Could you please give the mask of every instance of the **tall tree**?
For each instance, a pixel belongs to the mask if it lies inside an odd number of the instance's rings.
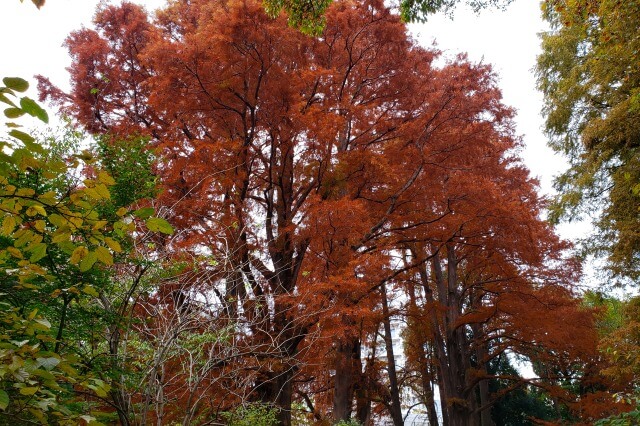
[[[377,0],[361,4],[337,3],[327,12],[327,24],[321,36],[313,39],[287,27],[284,17],[272,21],[254,1],[174,1],[151,23],[142,8],[126,2],[119,6],[103,6],[96,15],[96,28],[76,31],[66,41],[72,55],[72,92],[65,94],[41,78],[41,90],[93,133],[147,134],[162,157],[156,168],[164,191],[159,198],[178,232],[162,249],[179,259],[192,258],[190,278],[162,288],[142,307],[170,313],[177,322],[188,309],[193,292],[216,300],[209,311],[190,317],[229,331],[228,339],[242,349],[217,359],[211,369],[242,371],[243,382],[227,380],[237,398],[226,398],[213,386],[207,387],[209,412],[200,404],[192,416],[210,416],[247,398],[278,406],[280,424],[290,425],[293,399],[300,396],[319,418],[349,419],[355,398],[360,419],[373,417],[383,406],[399,424],[399,379],[391,396],[383,381],[397,373],[390,362],[385,375],[371,350],[380,328],[400,312],[390,303],[392,293],[407,286],[409,280],[423,292],[425,315],[432,323],[433,347],[438,349],[439,386],[446,386],[452,424],[463,424],[487,409],[486,392],[476,400],[489,357],[512,347],[553,346],[561,337],[545,338],[540,316],[527,309],[534,304],[549,313],[573,312],[570,291],[561,286],[575,272],[570,262],[564,272],[547,264],[561,261],[564,246],[538,218],[540,204],[526,171],[510,153],[518,146],[510,121],[512,112],[502,105],[490,67],[471,64],[462,56],[439,68],[433,64],[439,53],[413,45],[399,17]],[[149,341],[160,341],[159,331],[172,328],[158,315],[147,321]],[[186,359],[178,356],[155,376],[161,383]],[[186,376],[177,374],[179,382],[169,384],[174,390],[187,388]],[[169,394],[156,383],[158,404]],[[557,310],[549,311],[540,298],[552,300]],[[396,259],[399,252],[408,253],[406,265]]]
[[[639,140],[640,136],[640,76],[637,66],[640,48],[636,30],[640,22],[640,11],[637,2],[599,1],[564,1],[548,0],[543,3],[544,16],[551,25],[551,31],[543,35],[543,51],[538,60],[539,86],[545,96],[546,129],[551,138],[551,147],[568,157],[570,168],[556,182],[560,195],[554,207],[553,217],[574,218],[585,212],[597,212],[595,221],[598,231],[587,244],[595,254],[604,254],[608,260],[607,266],[615,276],[637,279],[640,273],[640,174]]]

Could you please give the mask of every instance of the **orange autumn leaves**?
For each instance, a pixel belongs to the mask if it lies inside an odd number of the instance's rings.
[[[260,357],[238,356],[231,367],[256,374],[249,395],[280,407],[280,422],[291,424],[291,403],[305,390],[319,401],[327,401],[336,347],[372,346],[383,317],[381,285],[401,301],[419,281],[421,294],[415,308],[431,323],[430,333],[417,334],[442,348],[437,362],[442,375],[440,385],[447,381],[464,391],[442,394],[453,403],[449,416],[461,425],[477,414],[476,379],[456,384],[453,376],[466,368],[485,369],[492,357],[509,350],[535,357],[538,343],[565,352],[566,339],[539,338],[533,322],[554,333],[559,329],[552,323],[565,309],[580,317],[570,289],[578,269],[564,254],[567,247],[539,217],[543,204],[536,194],[536,185],[515,154],[519,143],[513,132],[512,111],[503,105],[491,69],[459,57],[441,66],[433,65],[440,52],[415,46],[399,19],[379,1],[334,4],[321,37],[310,38],[286,26],[284,18],[270,20],[256,1],[174,1],[151,20],[141,8],[130,3],[102,7],[96,16],[96,29],[80,29],[66,40],[72,56],[72,92],[64,94],[41,77],[41,91],[93,133],[145,134],[161,157],[156,167],[164,190],[157,201],[168,208],[177,234],[165,248],[169,257],[211,257],[200,266],[211,272],[211,281],[193,283],[193,290],[215,293],[232,327],[242,343],[259,349]],[[357,378],[344,389],[354,393],[357,379],[371,387],[369,404],[378,404],[373,390],[382,388],[381,377]],[[527,301],[553,296],[553,306],[542,303],[540,312],[532,312]],[[479,361],[460,341],[487,355]],[[405,313],[402,306],[390,310],[397,319]],[[330,403],[316,407],[330,418]],[[568,337],[591,339],[588,331]],[[295,384],[303,374],[311,385]],[[176,362],[174,376],[184,379]],[[225,401],[209,400],[210,409]],[[453,366],[453,357],[466,360]]]

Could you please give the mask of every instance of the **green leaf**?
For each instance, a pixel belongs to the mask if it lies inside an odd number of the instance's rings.
[[[147,208],[142,208],[134,211],[133,214],[137,217],[141,219],[147,219],[153,215],[155,211],[154,209],[150,207],[145,207]]]
[[[23,97],[20,101],[20,105],[23,110],[27,113],[39,119],[45,123],[48,123],[48,116],[47,112],[34,101],[27,97]]]
[[[31,371],[32,375],[36,376],[48,381],[55,381],[56,377],[51,373],[48,371],[40,369],[38,369]]]
[[[44,153],[45,149],[39,144],[35,140],[32,136],[26,133],[16,129],[14,129],[9,132],[9,134],[17,139],[21,140],[24,144],[26,148],[34,152]]]
[[[3,411],[8,407],[10,400],[8,395],[5,391],[0,389],[0,410],[4,410]]]
[[[151,218],[146,221],[147,228],[153,232],[160,232],[169,235],[173,233],[174,231],[173,227],[164,219],[160,218]]]
[[[21,78],[17,77],[7,77],[3,78],[4,85],[8,88],[20,92],[24,92],[30,87],[27,81]]]

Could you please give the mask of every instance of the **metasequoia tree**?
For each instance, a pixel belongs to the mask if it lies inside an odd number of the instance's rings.
[[[637,2],[600,1],[544,1],[543,6],[544,15],[552,29],[543,35],[543,52],[538,59],[538,76],[539,86],[545,96],[546,129],[550,137],[550,146],[569,160],[570,168],[555,182],[560,194],[555,207],[555,217],[573,219],[583,214],[592,216],[599,232],[593,235],[587,245],[591,252],[606,257],[608,269],[616,276],[637,279],[640,275],[640,241],[638,208],[640,204],[640,125],[640,73],[637,66],[639,60],[640,42],[636,36],[640,18]]]
[[[559,261],[563,247],[537,216],[540,205],[526,171],[511,154],[517,146],[510,123],[511,111],[503,106],[489,67],[472,65],[462,56],[439,68],[432,64],[438,52],[417,47],[409,38],[399,18],[377,0],[354,4],[339,2],[329,10],[323,34],[313,39],[287,27],[284,17],[272,21],[254,1],[174,1],[153,21],[136,5],[104,6],[96,13],[95,28],[76,31],[66,41],[72,55],[72,91],[66,95],[41,77],[41,91],[93,133],[147,134],[161,157],[157,167],[163,190],[158,202],[171,212],[171,221],[177,231],[171,242],[157,245],[168,256],[191,256],[193,267],[188,280],[159,285],[139,310],[168,313],[168,318],[147,323],[148,341],[157,341],[172,321],[213,321],[228,332],[239,351],[208,365],[207,392],[187,421],[212,415],[248,399],[276,405],[281,424],[290,425],[292,400],[299,397],[313,408],[315,418],[349,419],[355,397],[359,417],[366,418],[374,402],[381,402],[399,425],[399,382],[385,395],[383,377],[398,382],[393,366],[382,376],[374,354],[361,364],[380,327],[389,338],[389,320],[399,313],[386,297],[398,289],[421,288],[414,309],[426,311],[433,347],[438,347],[439,383],[452,410],[450,424],[465,424],[484,408],[473,405],[482,364],[471,360],[512,349],[515,341],[530,342],[541,353],[546,343],[541,330],[518,318],[529,301],[555,297],[553,306],[570,306],[569,293],[559,284],[573,274],[546,267],[546,261]],[[227,399],[214,389],[223,369],[242,371],[243,380]],[[200,303],[197,293],[217,300],[197,315],[184,316]],[[167,397],[157,393],[154,403],[160,406]],[[173,389],[185,389],[189,383],[173,383]],[[172,380],[189,380],[176,374]]]

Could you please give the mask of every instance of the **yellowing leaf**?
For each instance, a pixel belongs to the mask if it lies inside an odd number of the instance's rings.
[[[14,243],[15,247],[19,248],[24,246],[32,241],[35,234],[31,231],[22,229],[18,232],[17,232],[15,236],[17,237],[16,241]]]
[[[104,241],[107,246],[112,250],[117,253],[122,252],[122,249],[119,243],[115,240],[109,237],[105,237]]]
[[[92,230],[99,230],[101,229],[108,224],[108,221],[104,220],[100,220],[95,223],[92,228],[94,229]]]
[[[69,216],[68,221],[72,224],[77,228],[81,228],[84,222],[82,218],[78,217],[70,217]]]
[[[22,395],[27,395],[25,396],[33,395],[37,392],[39,388],[37,387],[24,387],[20,389],[19,393]]]
[[[95,252],[98,260],[102,263],[106,265],[112,265],[113,263],[113,257],[107,248],[101,246],[96,248]]]
[[[11,235],[16,226],[16,221],[14,217],[12,216],[6,216],[3,221],[2,226],[2,235],[7,236]]]
[[[77,264],[87,256],[89,252],[87,248],[83,246],[78,246],[73,252],[69,260],[70,264]]]
[[[27,81],[19,77],[5,77],[2,81],[5,86],[10,89],[20,92],[24,92],[28,89],[29,85]]]
[[[30,197],[34,195],[36,191],[30,188],[21,188],[16,191],[16,195],[22,197]]]
[[[67,230],[58,230],[54,235],[52,239],[52,242],[56,244],[69,241],[71,237],[71,233]]]
[[[44,232],[46,227],[46,222],[43,220],[38,220],[34,222],[34,228],[40,232]]]
[[[85,188],[83,191],[85,194],[94,199],[99,200],[102,198],[103,198],[95,188]]]
[[[87,294],[94,297],[99,297],[99,294],[93,286],[87,285],[85,285],[82,291]]]
[[[105,184],[100,183],[95,186],[95,189],[100,196],[105,199],[110,199],[110,193],[108,189]]]
[[[57,214],[51,214],[49,217],[49,221],[55,226],[59,227],[63,226],[66,221],[65,220],[63,217]]]
[[[111,175],[105,171],[100,171],[98,174],[98,181],[106,185],[115,185],[115,181]]]
[[[116,213],[120,218],[128,213],[128,209],[124,207],[122,207],[118,209]]]
[[[15,258],[22,259],[23,257],[22,252],[14,247],[10,246],[5,249]]]
[[[28,216],[32,217],[38,214],[45,216],[47,215],[46,210],[40,205],[34,205],[27,208],[26,213]]]

